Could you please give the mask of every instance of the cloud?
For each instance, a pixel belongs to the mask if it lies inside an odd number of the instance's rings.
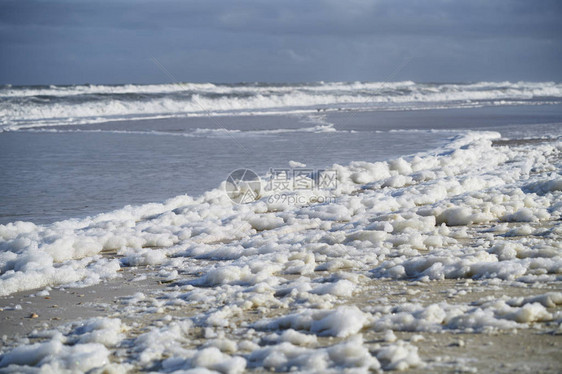
[[[562,35],[562,6],[559,1],[485,0],[462,1],[442,0],[428,1],[412,0],[374,1],[301,0],[269,1],[265,0],[153,1],[118,0],[114,1],[43,0],[15,1],[0,1],[0,27],[3,58],[0,62],[0,82],[11,83],[152,82],[166,79],[149,60],[156,55],[179,79],[192,81],[383,80],[408,58],[412,61],[393,79],[433,80],[562,79],[562,73],[557,63],[562,57],[561,39]]]

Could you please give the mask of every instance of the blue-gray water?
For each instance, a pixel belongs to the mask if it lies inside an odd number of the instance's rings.
[[[0,224],[20,220],[44,223],[101,213],[127,205],[161,201],[180,194],[198,195],[219,185],[232,170],[244,166],[262,174],[273,168],[287,167],[289,159],[302,162],[313,168],[325,167],[335,163],[344,164],[354,161],[376,161],[430,149],[438,146],[459,131],[470,129],[498,131],[508,137],[561,136],[562,105],[526,105],[437,110],[344,112],[295,115],[180,118],[137,121],[121,121],[88,125],[41,128],[0,133]]]

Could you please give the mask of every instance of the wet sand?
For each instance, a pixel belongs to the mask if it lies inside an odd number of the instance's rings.
[[[204,303],[165,304],[166,300],[173,300],[178,292],[185,292],[185,286],[192,280],[202,275],[184,269],[174,281],[166,281],[158,274],[159,268],[143,267],[123,267],[119,277],[94,286],[82,288],[53,288],[48,295],[38,296],[39,290],[20,292],[0,299],[0,344],[7,348],[46,340],[37,332],[59,328],[74,321],[96,317],[119,318],[126,327],[124,342],[130,342],[141,334],[166,325],[171,321],[194,319],[209,311]],[[525,372],[558,373],[562,371],[562,304],[545,306],[552,319],[527,323],[513,329],[499,329],[488,332],[468,332],[445,328],[438,332],[394,330],[396,338],[416,347],[425,366],[407,369],[410,373],[489,372],[502,373]],[[527,283],[513,281],[460,279],[449,279],[428,281],[375,279],[368,270],[348,269],[344,271],[359,277],[357,291],[350,297],[334,297],[331,301],[334,306],[352,305],[366,311],[376,307],[386,306],[393,307],[411,303],[423,305],[446,303],[450,305],[479,306],[483,301],[533,297],[551,292],[562,292],[562,286],[559,275],[556,281]],[[316,305],[308,299],[295,297],[290,302],[245,309],[242,313],[229,316],[227,325],[213,329],[235,343],[251,337],[267,346],[267,336],[272,331],[254,331],[252,324],[259,321],[295,313],[307,303],[307,307],[321,309],[321,305]],[[372,353],[389,343],[384,332],[367,325],[360,332],[363,336],[365,347]],[[467,226],[468,235],[458,241],[469,248],[493,231],[494,223]],[[190,333],[190,339],[184,348],[201,349],[211,341],[204,328],[196,324]],[[134,356],[129,346],[125,343],[111,348],[111,360],[116,363],[134,362]],[[534,144],[545,139],[495,140],[495,146]],[[547,220],[528,224],[537,232],[551,229],[561,222]],[[318,337],[315,348],[331,346],[346,339],[334,337]],[[505,222],[503,231],[493,234],[507,240],[511,239],[503,234],[521,224]],[[317,270],[307,275],[312,281],[331,276],[330,272]],[[274,274],[287,282],[297,279],[296,275]],[[148,302],[130,302],[141,291]],[[264,367],[248,367],[246,371],[269,372]],[[106,258],[115,258],[115,252],[104,252]],[[154,301],[162,301],[161,307],[154,307]],[[276,300],[282,300],[286,295],[275,295]],[[538,233],[534,238],[541,240]]]
[[[56,328],[72,321],[99,316],[121,319],[124,324],[132,327],[127,333],[128,338],[135,337],[155,326],[161,326],[164,315],[171,315],[175,319],[191,318],[204,311],[199,305],[165,307],[165,313],[131,312],[124,306],[136,292],[142,292],[149,298],[159,298],[177,288],[175,283],[162,283],[149,268],[125,268],[121,278],[87,288],[53,289],[47,297],[33,296],[37,291],[19,293],[0,299],[2,344],[9,346],[15,345],[23,338],[30,336],[30,342],[42,341],[34,335],[39,331]],[[501,373],[524,372],[537,372],[558,373],[562,368],[562,332],[557,321],[532,323],[529,328],[489,333],[465,333],[453,331],[445,331],[437,333],[423,332],[395,331],[396,339],[409,341],[419,349],[419,355],[427,366],[407,370],[413,373],[433,372],[438,373],[461,372],[492,372]],[[363,290],[347,301],[347,305],[355,305],[362,309],[377,305],[396,305],[406,302],[417,302],[423,304],[446,302],[450,304],[470,304],[488,297],[497,299],[503,296],[511,297],[527,297],[553,291],[562,291],[560,283],[543,284],[533,287],[490,285],[487,281],[457,280],[447,280],[422,282],[370,279],[365,277]],[[257,308],[231,320],[231,326],[222,328],[226,338],[236,341],[243,338],[240,334],[240,326],[246,326],[261,319],[282,316],[295,311],[290,309],[274,308]],[[366,327],[361,331],[365,341],[364,345],[372,351],[385,344],[384,333]],[[209,341],[200,329],[191,342],[193,348],[201,347]],[[343,339],[330,337],[318,339],[318,346],[332,345]],[[552,313],[562,313],[562,305],[547,309]],[[117,347],[113,352],[115,356],[122,356],[125,349]],[[253,368],[254,372],[268,372],[262,368]],[[134,280],[140,276],[147,276],[145,280]],[[21,309],[14,310],[15,305],[20,305]]]

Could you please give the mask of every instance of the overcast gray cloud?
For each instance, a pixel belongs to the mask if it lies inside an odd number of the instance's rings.
[[[536,0],[456,1],[440,0],[432,1],[410,0],[378,1],[355,0],[269,1],[264,0],[242,1],[215,0],[207,1],[60,1],[0,1],[0,82],[13,84],[165,82],[171,80],[151,61],[153,55],[181,81],[201,82],[355,80],[472,81],[489,80],[562,80],[562,8],[560,1]]]

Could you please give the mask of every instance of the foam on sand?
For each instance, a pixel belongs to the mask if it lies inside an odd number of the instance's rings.
[[[338,174],[338,186],[333,192],[337,203],[300,206],[268,206],[266,194],[261,201],[246,205],[233,205],[221,189],[213,190],[196,199],[181,195],[164,203],[131,207],[81,220],[67,220],[44,226],[38,226],[28,222],[15,222],[0,226],[0,294],[5,295],[23,290],[63,284],[88,285],[116,276],[122,265],[170,265],[172,256],[235,260],[244,257],[245,263],[231,262],[227,268],[213,267],[197,282],[203,285],[234,284],[254,284],[279,271],[302,274],[346,260],[349,266],[358,265],[354,254],[359,252],[372,262],[372,276],[440,279],[451,277],[518,279],[532,280],[538,268],[546,270],[541,276],[555,278],[561,266],[556,239],[560,229],[556,222],[561,216],[559,161],[560,144],[546,143],[538,147],[517,149],[491,147],[491,140],[500,136],[495,133],[473,133],[457,138],[439,152],[377,163],[353,163],[348,166],[333,165]],[[526,223],[511,229],[505,238],[484,234],[482,247],[466,248],[461,244],[472,225],[496,223],[490,232],[502,230],[503,222]],[[315,287],[315,294],[349,294],[352,287],[347,283]],[[388,182],[402,176],[409,181],[392,188]],[[120,260],[102,255],[106,252],[116,252],[124,257]],[[540,222],[551,222],[553,227],[535,228]],[[386,259],[384,255],[392,252],[405,254]],[[346,252],[345,258],[334,259],[335,254]],[[294,243],[297,239],[304,241],[300,246]]]
[[[279,370],[399,370],[426,365],[418,353],[417,339],[406,341],[399,335],[404,332],[443,333],[491,333],[539,328],[559,328],[561,293],[540,291],[541,287],[559,282],[562,272],[561,227],[562,207],[560,141],[548,141],[535,145],[493,146],[498,133],[472,132],[453,138],[445,147],[425,153],[377,163],[359,162],[331,167],[337,171],[337,186],[331,193],[333,202],[320,204],[268,204],[269,191],[257,202],[235,206],[220,187],[197,198],[179,196],[162,203],[127,208],[81,220],[69,220],[43,226],[21,221],[0,226],[0,295],[53,286],[83,287],[121,276],[123,267],[147,267],[149,276],[174,285],[155,294],[138,293],[125,300],[121,312],[130,317],[160,316],[161,322],[140,333],[112,319],[87,320],[81,328],[61,327],[40,341],[2,350],[0,367],[16,372],[25,366],[77,371],[110,366],[171,372],[196,368],[235,373],[258,367]],[[354,297],[369,295],[369,282],[386,279],[419,284],[450,279],[465,281],[470,289],[511,285],[524,289],[534,287],[536,294],[523,297],[481,297],[470,303],[452,299],[448,302],[400,299],[392,304],[379,300],[358,302]],[[125,340],[131,349],[121,351],[119,362],[108,363],[109,354],[122,348]],[[363,339],[362,334],[380,334],[381,341],[375,345]],[[183,308],[195,308],[191,315],[171,316]],[[405,295],[415,295],[415,289],[407,288]],[[450,289],[451,298],[462,291]]]

